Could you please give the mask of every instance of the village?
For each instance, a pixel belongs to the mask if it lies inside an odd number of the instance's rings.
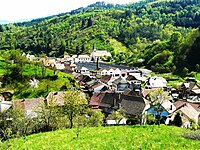
[[[126,118],[120,120],[119,124],[137,124],[133,118],[140,116],[140,124],[145,124],[147,120],[146,116],[151,113],[155,118],[159,117],[162,124],[171,125],[177,113],[179,113],[183,123],[180,127],[189,128],[194,124],[198,124],[200,116],[200,86],[195,78],[188,78],[183,83],[179,84],[177,89],[167,85],[167,80],[162,77],[156,76],[151,76],[151,70],[145,69],[133,68],[122,66],[116,66],[106,65],[102,68],[100,64],[103,64],[102,57],[111,57],[110,53],[104,50],[97,50],[94,48],[90,56],[88,55],[65,55],[64,58],[40,58],[42,61],[44,66],[53,69],[59,70],[68,73],[72,73],[81,89],[81,93],[83,97],[88,97],[88,107],[95,111],[100,110],[105,116],[105,124],[112,125],[118,124],[116,120],[112,120],[109,116],[113,112],[121,108],[126,112]],[[0,112],[14,108],[22,109],[28,117],[34,117],[38,115],[34,110],[38,107],[39,103],[44,102],[49,105],[51,99],[58,105],[62,105],[65,91],[52,91],[46,97],[27,99],[23,99],[7,101],[1,95],[0,104]],[[159,101],[156,105],[152,100],[151,92],[158,91],[161,89],[163,91],[156,95]],[[34,55],[24,54],[30,61],[34,61],[35,57]],[[36,78],[32,82],[38,82]],[[156,109],[159,103],[159,110]]]

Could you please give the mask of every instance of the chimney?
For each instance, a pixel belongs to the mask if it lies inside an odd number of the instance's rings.
[[[99,57],[97,57],[96,68],[96,70],[99,70]]]

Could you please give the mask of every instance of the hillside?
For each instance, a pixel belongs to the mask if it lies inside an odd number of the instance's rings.
[[[62,130],[36,134],[16,139],[12,139],[9,141],[0,144],[2,150],[7,149],[19,150],[24,149],[32,149],[36,150],[45,149],[51,150],[58,149],[96,149],[100,150],[111,149],[109,150],[116,149],[165,149],[169,150],[176,149],[186,150],[190,149],[191,150],[200,149],[200,141],[187,139],[182,136],[187,130],[182,128],[166,126],[160,126],[162,127],[154,126],[120,126],[116,127],[103,127],[85,128],[81,128],[77,139],[76,134],[76,129],[66,130]]]
[[[103,2],[98,2],[85,8],[80,8],[71,12],[45,18],[37,19],[30,22],[26,22],[17,24],[0,25],[0,49],[19,49],[36,54],[45,53],[49,56],[63,56],[64,52],[71,54],[89,54],[92,50],[93,45],[96,45],[97,49],[105,49],[110,51],[113,56],[112,62],[119,64],[123,62],[132,66],[138,66],[147,65],[150,69],[159,70],[153,68],[148,63],[150,60],[149,56],[145,55],[147,50],[145,48],[157,41],[169,41],[173,33],[180,33],[181,38],[185,39],[187,35],[200,25],[200,4],[198,0],[175,0],[171,1],[167,0],[160,1],[156,0],[148,0],[126,5],[117,5],[107,4]],[[171,63],[167,63],[168,61],[163,62],[162,64],[167,64],[169,68],[174,68],[173,66],[177,67],[177,65],[171,57]],[[165,50],[169,50],[168,56],[173,54],[174,47],[165,47]],[[137,59],[146,59],[144,64],[138,64]],[[118,51],[116,50],[118,45],[127,50]],[[173,71],[171,69],[167,69],[164,67],[165,72]],[[116,41],[114,45],[112,41]]]
[[[78,87],[74,78],[71,74],[67,74],[59,71],[51,70],[47,68],[44,68],[41,61],[37,61],[33,62],[29,61],[25,56],[22,56],[22,52],[18,50],[12,50],[8,51],[0,51],[0,81],[2,84],[0,90],[1,95],[3,93],[10,92],[12,96],[12,99],[29,98],[44,97],[46,97],[49,92],[54,91],[64,91],[73,87],[79,88]],[[34,86],[30,84],[33,80],[35,77],[38,81],[37,87]],[[11,100],[11,97],[7,99],[7,100]],[[12,61],[13,59],[13,63],[11,63]]]

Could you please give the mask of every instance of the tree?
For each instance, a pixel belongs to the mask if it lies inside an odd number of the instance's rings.
[[[24,132],[28,130],[26,130],[24,125],[25,125],[24,121],[25,121],[24,117],[24,113],[20,110],[15,109],[11,109],[1,112],[0,113],[0,138],[2,138],[2,140],[6,140],[10,138],[15,137],[18,135],[24,135]]]
[[[3,26],[0,24],[0,32],[4,32]]]
[[[124,108],[120,108],[117,110],[112,112],[111,117],[114,121],[115,119],[115,121],[119,126],[120,121],[124,118],[125,118],[126,115],[124,110],[122,109]]]
[[[63,110],[63,112],[68,118],[70,122],[70,128],[74,127],[73,126],[73,121],[74,117],[75,117],[85,112],[86,108],[87,102],[86,98],[82,95],[84,94],[78,91],[69,91],[65,93],[64,100],[64,105],[62,106]]]
[[[146,122],[148,125],[152,125],[156,123],[156,121],[155,117],[151,114],[147,114],[146,118]]]
[[[28,60],[25,55],[23,55],[21,50],[11,50],[9,51],[5,51],[3,54],[4,59],[5,57],[5,62],[6,62],[4,67],[6,70],[6,74],[4,76],[5,81],[4,79],[4,81],[6,84],[12,81],[17,81],[15,80],[22,81],[23,77],[23,75],[25,64],[27,64]]]
[[[154,111],[156,115],[156,119],[159,126],[160,124],[160,122],[162,118],[161,119],[161,114],[163,110],[162,104],[167,97],[167,95],[168,94],[164,93],[163,89],[159,88],[157,90],[150,92],[149,96],[151,105],[154,107]]]
[[[179,111],[175,116],[173,122],[174,125],[180,127],[182,126],[182,121]]]
[[[89,27],[93,25],[93,20],[92,22],[91,16],[88,20],[88,22],[87,26]]]
[[[101,111],[94,111],[90,109],[89,108],[88,116],[89,114],[89,118],[87,119],[89,119],[87,123],[87,125],[91,126],[89,127],[101,126],[103,124],[103,120],[105,116],[104,115]]]
[[[57,108],[53,102],[53,98],[49,101],[48,105],[44,104],[45,103],[40,104],[37,110],[36,111],[38,115],[37,117],[38,123],[38,130],[45,131],[52,131],[50,130],[57,128],[52,125],[56,122],[58,115],[62,113],[58,113],[58,109]]]
[[[200,65],[198,64],[195,65],[196,72],[200,72]]]

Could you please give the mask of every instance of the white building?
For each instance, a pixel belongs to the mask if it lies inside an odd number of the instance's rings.
[[[84,75],[88,75],[89,77],[90,74],[89,69],[85,67],[77,67],[75,70],[76,72]]]
[[[94,48],[90,56],[91,60],[95,62],[96,62],[98,57],[99,58],[101,59],[101,57],[106,57],[104,56],[108,57],[111,57],[112,56],[110,52],[108,52],[105,50],[96,50],[96,48]]]
[[[77,60],[78,58],[78,62],[90,62],[91,60],[91,58],[87,55],[78,55]]]
[[[164,77],[159,77],[156,76],[152,77],[151,77],[147,79],[145,84],[145,88],[163,88],[167,87],[167,83],[166,79],[162,78]]]

